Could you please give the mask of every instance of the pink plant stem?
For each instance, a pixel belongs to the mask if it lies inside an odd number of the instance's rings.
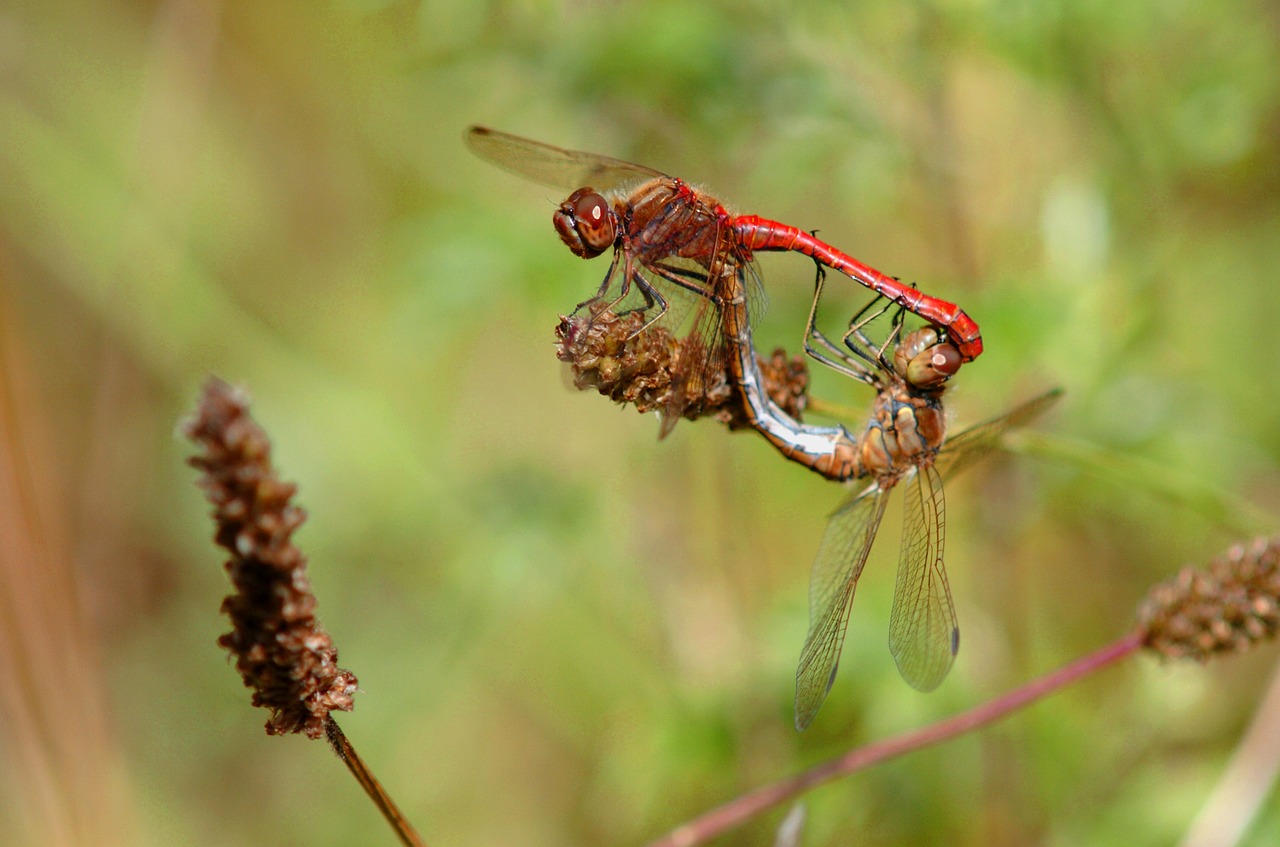
[[[663,838],[651,843],[648,847],[692,847],[743,823],[763,811],[787,801],[822,783],[860,770],[888,759],[949,739],[990,723],[1058,689],[1066,686],[1127,656],[1142,646],[1142,634],[1136,631],[1115,642],[1072,663],[967,711],[925,727],[856,748],[837,758],[821,764],[790,778],[751,791],[680,826]]]

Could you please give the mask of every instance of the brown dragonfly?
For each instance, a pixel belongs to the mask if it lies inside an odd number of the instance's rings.
[[[1060,389],[1049,390],[1000,416],[948,438],[942,398],[948,380],[959,369],[963,356],[955,345],[930,326],[905,334],[889,353],[889,342],[876,346],[863,331],[866,320],[856,317],[843,339],[843,351],[817,330],[811,315],[809,332],[819,348],[809,352],[844,373],[870,385],[877,391],[871,420],[856,441],[848,477],[864,481],[831,515],[813,564],[810,588],[810,624],[797,669],[795,723],[801,731],[812,722],[834,682],[854,593],[894,487],[904,488],[905,510],[888,645],[903,679],[922,692],[935,689],[948,674],[959,648],[959,628],[944,565],[945,519],[944,477],[953,476],[995,448],[1007,429],[1025,424],[1046,410],[1062,394]],[[890,339],[901,333],[900,312]]]

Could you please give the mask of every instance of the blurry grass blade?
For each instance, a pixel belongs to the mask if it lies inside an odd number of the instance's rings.
[[[806,809],[803,802],[797,802],[790,809],[777,830],[774,847],[798,847],[802,842],[806,817]]]
[[[1126,454],[1080,440],[1033,431],[1024,431],[1005,438],[1006,449],[1016,453],[1054,459],[1080,468],[1130,489],[1139,489],[1177,504],[1189,507],[1222,526],[1245,535],[1275,524],[1275,518],[1249,501],[1227,493],[1190,475],[1170,470],[1158,462]]]

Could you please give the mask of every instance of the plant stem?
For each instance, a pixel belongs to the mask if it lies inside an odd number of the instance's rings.
[[[391,826],[401,842],[408,847],[426,847],[426,843],[404,817],[381,785],[362,761],[336,722],[330,715],[326,727],[327,737],[334,751],[346,765]]]
[[[1135,631],[1097,651],[965,712],[921,728],[862,746],[792,777],[751,791],[680,826],[663,838],[651,843],[648,847],[693,847],[742,824],[760,812],[785,802],[827,781],[850,774],[891,758],[950,739],[995,721],[1060,688],[1064,687],[1133,653],[1142,646],[1142,635]]]

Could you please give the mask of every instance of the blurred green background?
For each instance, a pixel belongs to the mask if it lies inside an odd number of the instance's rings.
[[[1280,343],[1280,12],[1274,4],[1043,2],[686,3],[86,2],[15,0],[0,9],[1,662],[0,807],[8,844],[392,844],[373,808],[323,745],[269,737],[216,640],[226,580],[176,427],[209,372],[246,386],[311,519],[301,533],[324,622],[364,689],[340,724],[432,845],[641,845],[704,808],[854,746],[964,709],[1120,635],[1148,585],[1252,532],[1273,532],[1280,499]],[[988,352],[958,378],[951,404],[961,427],[1055,383],[1069,392],[1018,457],[998,457],[949,488],[948,560],[964,638],[956,668],[938,692],[922,696],[902,683],[885,646],[899,523],[893,506],[857,595],[839,680],[813,727],[801,736],[790,726],[794,665],[806,629],[808,565],[839,489],[783,461],[759,438],[698,421],[658,442],[656,421],[571,388],[551,347],[556,317],[592,292],[605,268],[570,256],[549,226],[557,193],[517,180],[467,154],[460,135],[471,122],[633,160],[703,183],[737,208],[808,227],[867,262],[961,304],[981,323]],[[827,786],[809,795],[805,844],[1171,844],[1186,831],[1253,716],[1280,654],[1271,647],[1203,668],[1136,659],[987,730]],[[763,346],[799,347],[812,269],[802,257],[765,257],[771,305],[758,333]],[[785,808],[756,820],[721,843],[768,844]],[[817,393],[865,409],[867,391],[823,373]],[[1280,841],[1274,793],[1243,843]]]

